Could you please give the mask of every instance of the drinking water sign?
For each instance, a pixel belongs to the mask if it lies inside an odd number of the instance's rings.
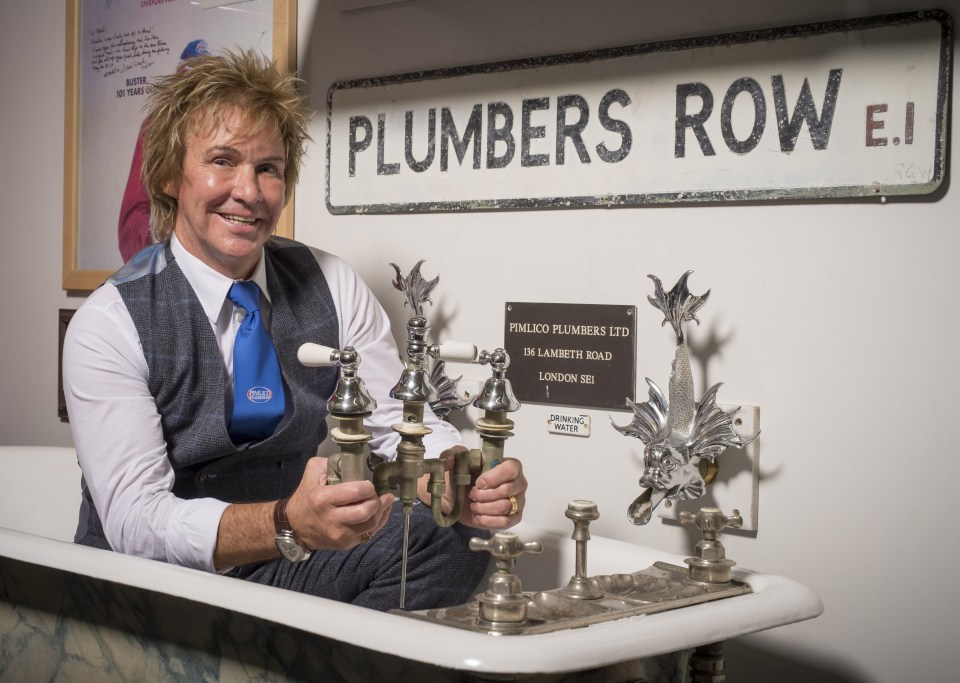
[[[345,213],[645,204],[674,202],[903,195],[933,193],[943,180],[952,37],[950,16],[936,10],[798,26],[335,83],[328,92],[327,145],[327,201],[330,212]]]

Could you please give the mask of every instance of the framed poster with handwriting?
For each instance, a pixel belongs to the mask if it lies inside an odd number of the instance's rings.
[[[66,43],[63,285],[64,290],[91,291],[124,262],[120,251],[121,209],[129,181],[135,183],[138,170],[131,163],[143,118],[143,108],[153,78],[174,72],[182,58],[205,52],[215,54],[224,49],[251,49],[273,58],[283,71],[295,68],[296,0],[67,0]],[[288,206],[277,229],[280,234],[292,235],[292,206]]]

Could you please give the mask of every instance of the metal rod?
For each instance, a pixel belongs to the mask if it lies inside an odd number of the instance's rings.
[[[409,540],[410,510],[404,509],[404,527],[402,549],[401,582],[400,591],[400,599],[399,608],[404,610],[405,604],[405,596],[407,569]]]

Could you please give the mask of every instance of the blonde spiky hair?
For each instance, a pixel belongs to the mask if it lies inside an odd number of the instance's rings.
[[[281,73],[274,64],[250,51],[227,51],[221,54],[200,56],[187,60],[178,72],[155,79],[147,103],[142,173],[145,187],[151,199],[151,226],[157,241],[169,239],[173,230],[178,210],[178,201],[168,193],[170,189],[181,182],[188,137],[211,130],[233,111],[240,111],[242,127],[252,136],[275,124],[285,150],[285,202],[289,200],[297,181],[308,135],[309,114],[298,88],[300,81],[292,74]]]

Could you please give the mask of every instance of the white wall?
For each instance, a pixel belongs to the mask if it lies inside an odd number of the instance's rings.
[[[329,0],[300,0],[300,62],[319,115],[297,199],[297,237],[340,254],[356,265],[383,300],[398,326],[406,319],[398,294],[389,286],[390,260],[406,266],[426,257],[426,273],[441,275],[435,306],[450,319],[443,334],[491,347],[501,344],[505,300],[637,304],[637,372],[665,383],[673,346],[646,302],[649,272],[669,280],[693,268],[693,291],[714,290],[693,341],[714,333],[730,339],[709,365],[709,382],[724,381],[721,401],[762,406],[762,483],[759,533],[725,535],[729,554],[744,567],[788,575],[814,588],[827,604],[824,616],[729,645],[731,680],[847,683],[952,680],[957,601],[949,599],[957,559],[948,498],[956,476],[949,432],[959,371],[951,339],[960,329],[960,309],[951,297],[958,238],[952,224],[960,203],[950,186],[938,201],[819,203],[333,217],[324,208],[324,102],[329,83],[345,79],[921,8],[926,3],[811,0],[805,3],[588,0],[416,0],[348,13],[335,12]],[[2,148],[9,156],[0,186],[7,225],[1,268],[0,444],[69,445],[69,431],[56,417],[57,309],[80,303],[60,290],[64,12],[62,3],[0,3]],[[607,412],[593,411],[595,435],[587,440],[548,436],[543,425],[549,406],[527,405],[516,416],[517,430],[507,450],[523,459],[531,483],[529,519],[564,526],[563,509],[571,498],[593,498],[601,507],[597,533],[686,553],[694,541],[690,532],[656,521],[641,529],[626,523],[624,509],[638,492],[637,444],[606,429]],[[958,16],[960,2],[937,3]]]
[[[80,299],[70,300],[61,289],[65,5],[61,2],[26,3],[4,2],[0,4],[0,90],[3,94],[0,109],[0,148],[12,163],[3,172],[0,187],[5,224],[3,231],[5,247],[0,254],[0,351],[0,376],[4,388],[0,392],[0,445],[71,445],[69,428],[57,418],[58,308],[76,308]]]
[[[858,202],[390,215],[331,216],[324,205],[325,94],[332,81],[922,8],[925,2],[675,2],[508,0],[415,0],[348,13],[332,11],[330,3],[300,0],[300,64],[319,114],[312,131],[315,139],[297,197],[297,236],[339,254],[355,264],[388,308],[398,328],[406,319],[401,297],[389,286],[391,260],[406,268],[425,257],[424,273],[442,277],[433,300],[449,322],[443,334],[491,348],[502,343],[504,301],[636,304],[637,308],[637,374],[666,384],[673,352],[671,336],[647,302],[650,272],[670,282],[690,268],[693,291],[713,290],[692,340],[702,342],[710,333],[730,338],[709,364],[709,382],[723,381],[721,402],[761,405],[762,474],[758,534],[726,534],[727,552],[743,566],[791,576],[816,589],[827,606],[822,618],[756,636],[731,646],[731,680],[855,682],[952,679],[957,603],[944,598],[953,580],[938,574],[960,556],[950,544],[950,496],[955,478],[949,432],[960,365],[952,351],[960,310],[951,297],[959,239],[953,225],[960,201],[949,187],[940,201]],[[689,531],[657,521],[639,529],[626,522],[625,507],[639,492],[639,444],[607,428],[607,411],[592,411],[594,434],[589,440],[546,435],[548,405],[526,405],[515,417],[517,428],[507,450],[523,459],[531,484],[528,518],[565,526],[563,511],[571,498],[593,498],[601,508],[598,533],[687,553],[696,541]],[[957,16],[958,3],[940,3]],[[695,366],[698,389],[706,379]]]

